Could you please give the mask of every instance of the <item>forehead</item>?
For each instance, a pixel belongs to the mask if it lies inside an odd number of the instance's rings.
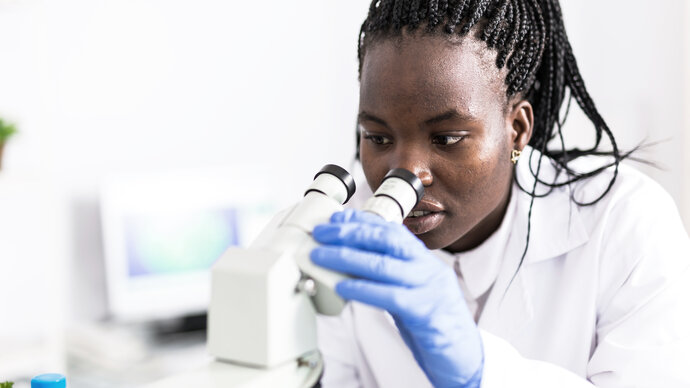
[[[470,36],[450,39],[446,36],[412,36],[408,35],[400,38],[390,38],[373,42],[367,49],[362,66],[360,96],[360,104],[371,109],[383,109],[385,104],[413,104],[417,107],[427,110],[437,110],[452,107],[459,107],[471,115],[479,115],[491,105],[504,105],[506,92],[504,84],[505,76],[495,65],[496,56],[495,52],[487,48],[486,44]]]

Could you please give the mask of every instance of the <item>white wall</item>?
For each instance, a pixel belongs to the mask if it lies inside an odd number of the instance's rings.
[[[567,31],[582,74],[592,97],[623,149],[630,149],[643,142],[657,144],[636,154],[641,157],[656,164],[659,168],[636,164],[636,166],[664,186],[674,198],[685,218],[686,230],[690,229],[690,162],[685,156],[690,148],[690,127],[686,118],[690,108],[687,79],[690,66],[690,33],[687,26],[690,21],[688,2],[673,0],[643,1],[615,0],[561,0]],[[582,114],[576,110],[566,125],[566,140],[570,139],[575,144],[589,144],[591,128]]]
[[[681,207],[683,212],[686,229],[690,232],[690,2],[686,0],[685,5],[684,21],[685,31],[685,39],[684,46],[685,58],[683,66],[685,73],[685,101],[683,106],[683,110],[685,114],[685,126],[682,131],[685,138],[683,148],[685,157],[683,164],[685,171],[681,178],[684,183],[684,189],[681,198]]]
[[[319,1],[275,2],[268,8],[258,2],[89,0],[29,1],[6,4],[4,31],[19,30],[20,41],[4,40],[19,61],[6,70],[3,81],[15,83],[7,90],[27,95],[20,107],[31,106],[43,116],[42,126],[29,121],[33,117],[3,103],[8,115],[16,115],[25,135],[17,139],[8,158],[9,168],[43,170],[34,157],[38,153],[36,144],[49,137],[54,171],[89,193],[103,173],[130,169],[191,167],[235,163],[255,163],[267,160],[288,171],[297,165],[316,166],[327,160],[341,163],[349,160],[356,95],[355,41],[357,25],[352,21],[360,19],[367,9],[352,2]],[[44,130],[48,136],[33,135]],[[300,21],[301,15],[315,15]],[[3,100],[14,98],[5,92]],[[21,83],[15,75],[25,78]]]
[[[357,98],[356,42],[359,24],[368,11],[366,1],[348,1],[252,2],[133,0],[0,1],[0,48],[4,57],[0,79],[0,115],[17,122],[22,133],[7,147],[6,174],[50,176],[67,197],[72,244],[70,254],[75,275],[88,288],[74,290],[76,315],[94,316],[102,313],[101,277],[86,276],[101,271],[97,194],[100,181],[110,173],[216,167],[245,168],[267,163],[274,165],[277,174],[293,174],[300,189],[324,163],[348,164],[352,158]]]

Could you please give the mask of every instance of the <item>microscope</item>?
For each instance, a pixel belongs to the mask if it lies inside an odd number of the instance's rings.
[[[148,388],[180,388],[185,387],[218,388],[222,387],[251,388],[285,387],[304,388],[318,387],[323,370],[323,363],[316,339],[316,314],[339,315],[346,303],[333,291],[336,284],[348,276],[314,265],[310,259],[310,253],[318,244],[310,234],[316,225],[328,222],[333,213],[343,210],[343,206],[355,192],[355,181],[347,171],[336,165],[326,165],[316,175],[301,201],[276,215],[248,248],[230,247],[211,269],[211,300],[209,309],[207,348],[215,360],[199,370],[167,378],[148,386]],[[362,210],[377,214],[387,221],[400,223],[423,196],[424,188],[418,177],[404,169],[392,169],[386,176],[374,195],[365,202]]]

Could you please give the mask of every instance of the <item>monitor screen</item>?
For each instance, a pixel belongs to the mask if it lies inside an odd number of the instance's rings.
[[[164,174],[135,174],[111,176],[102,184],[101,207],[109,313],[116,319],[126,321],[140,321],[170,318],[206,312],[210,296],[210,268],[229,246],[247,246],[278,211],[300,199],[299,189],[289,190],[287,184],[282,184],[283,190],[275,190],[276,181],[271,179],[272,187],[267,187],[267,181],[255,178],[266,175],[256,174],[241,176],[235,171],[186,171]]]
[[[238,216],[238,209],[231,207],[191,210],[177,214],[173,212],[169,213],[130,214],[125,217],[124,224],[128,276],[132,278],[163,274],[182,273],[207,270],[228,247],[239,245]]]

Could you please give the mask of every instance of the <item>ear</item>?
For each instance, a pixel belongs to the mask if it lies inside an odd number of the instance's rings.
[[[522,99],[512,104],[508,113],[507,123],[510,123],[511,138],[514,149],[521,151],[525,148],[531,139],[534,123],[534,118],[533,109],[529,101]]]

